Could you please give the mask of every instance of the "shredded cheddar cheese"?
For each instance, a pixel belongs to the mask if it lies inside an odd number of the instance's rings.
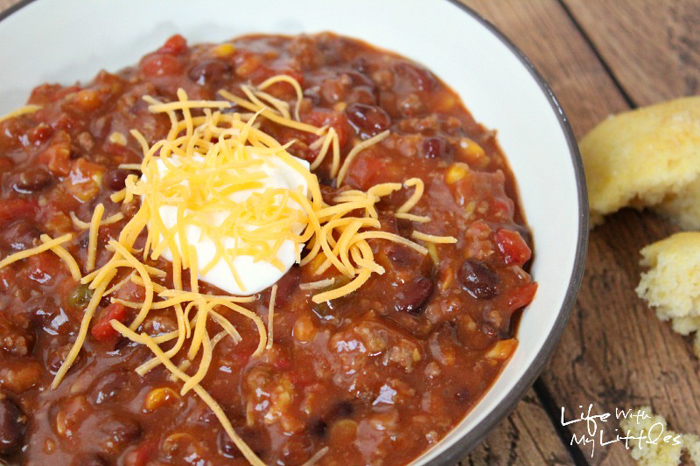
[[[73,279],[78,281],[82,278],[79,266],[76,261],[70,253],[63,247],[59,244],[54,244],[50,249],[62,259],[68,268],[71,273]],[[44,244],[52,242],[52,240],[47,234],[41,234],[40,239]]]
[[[26,105],[16,109],[13,111],[3,116],[0,116],[0,122],[14,118],[24,115],[30,114],[35,112],[42,107],[38,105],[33,105],[29,104],[31,105]]]
[[[98,203],[89,222],[81,221],[73,211],[69,214],[76,230],[90,230],[84,277],[77,262],[62,245],[74,237],[69,234],[54,239],[42,234],[40,246],[13,254],[0,261],[0,268],[50,249],[63,260],[76,281],[87,285],[94,292],[83,313],[77,338],[50,386],[55,389],[67,374],[79,354],[103,296],[134,310],[132,322],[109,321],[113,328],[125,338],[149,348],[153,357],[135,369],[142,376],[161,365],[169,371],[172,379],[182,381],[181,395],[193,391],[211,408],[229,436],[252,465],[264,464],[237,434],[223,410],[201,385],[211,364],[215,348],[226,338],[235,346],[244,337],[224,314],[234,313],[246,318],[257,333],[258,343],[253,358],[273,347],[277,285],[272,286],[266,324],[258,314],[241,305],[252,302],[256,297],[219,296],[201,292],[199,280],[220,261],[227,264],[237,282],[241,276],[234,263],[237,256],[247,255],[283,270],[276,254],[285,240],[294,242],[297,262],[304,266],[313,262],[318,280],[300,284],[300,289],[311,292],[314,303],[335,300],[356,291],[375,274],[385,274],[385,269],[375,260],[371,241],[393,241],[426,255],[436,243],[455,243],[457,239],[414,231],[412,238],[428,243],[429,248],[394,233],[383,231],[377,206],[381,199],[403,189],[414,188],[407,201],[396,210],[395,217],[426,224],[431,218],[410,212],[419,204],[425,187],[422,180],[414,177],[402,183],[381,183],[365,191],[345,188],[327,203],[314,172],[331,154],[329,172],[340,187],[359,153],[389,137],[389,130],[356,144],[343,159],[337,131],[332,126],[316,127],[300,120],[303,89],[291,76],[274,76],[257,86],[241,85],[242,97],[222,89],[219,94],[227,100],[213,101],[189,100],[184,90],[179,89],[176,102],[164,102],[145,96],[150,112],[167,115],[172,125],[166,136],[152,145],[136,129],[130,132],[143,150],[142,164],[126,164],[121,167],[142,172],[142,176],[128,175],[124,189],[109,196],[113,203],[142,201],[135,215],[124,224],[117,238],[104,247],[113,255],[105,264],[98,265],[98,227],[125,220],[120,212],[103,220],[105,206]],[[292,143],[283,145],[260,129],[260,119],[318,136],[310,148],[317,153],[309,169],[286,151]],[[241,201],[231,195],[261,187],[263,161],[273,158],[301,176],[308,186],[308,194],[301,189],[269,188],[257,191]],[[178,329],[163,335],[149,335],[141,329],[152,310],[173,310]],[[188,240],[187,227],[195,224],[216,245],[215,257],[204,264],[195,245]],[[291,85],[297,97],[293,112],[289,103],[266,93],[265,89],[282,82]],[[169,273],[150,264],[166,252],[170,250],[172,287],[165,286],[161,280]],[[142,300],[128,300],[117,292],[129,282],[143,288]],[[169,228],[160,213],[163,206],[177,208],[177,223]],[[108,139],[114,144],[126,145],[123,134],[114,132]],[[219,222],[210,222],[211,212],[226,212]],[[307,464],[314,464],[328,451],[322,448]],[[224,240],[234,234],[240,240],[231,248]],[[233,105],[252,113],[230,112]],[[219,328],[212,338],[209,333],[213,325]],[[189,280],[183,280],[183,271],[189,271]]]
[[[104,205],[100,203],[96,206],[90,223],[89,232],[88,254],[87,259],[86,271],[90,272],[94,270],[97,250],[97,243],[100,224],[104,211]]]

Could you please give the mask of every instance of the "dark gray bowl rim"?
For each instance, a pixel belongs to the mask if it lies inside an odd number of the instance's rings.
[[[573,268],[566,295],[556,321],[549,334],[544,345],[539,351],[532,363],[515,385],[499,403],[494,410],[470,431],[426,464],[432,466],[453,464],[477,446],[490,431],[510,413],[539,376],[561,337],[570,314],[575,304],[583,276],[589,236],[589,210],[585,174],[576,139],[564,110],[550,87],[525,54],[498,29],[478,13],[458,0],[443,0],[451,3],[476,20],[504,44],[529,72],[539,86],[555,113],[567,141],[577,186],[579,214],[579,231]],[[1,21],[22,8],[37,0],[22,0],[0,14]]]

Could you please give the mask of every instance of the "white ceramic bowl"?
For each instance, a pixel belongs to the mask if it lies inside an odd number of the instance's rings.
[[[520,344],[511,361],[483,399],[447,437],[415,462],[447,465],[478,443],[494,425],[507,415],[540,372],[561,335],[581,280],[588,233],[588,209],[584,176],[575,141],[564,114],[551,91],[524,56],[492,26],[456,1],[394,0],[248,0],[100,0],[45,0],[23,3],[6,14],[0,23],[0,115],[23,104],[34,86],[44,82],[68,83],[91,80],[101,68],[113,71],[137,63],[142,55],[158,47],[173,33],[182,33],[190,42],[219,41],[252,32],[292,34],[328,30],[358,38],[421,62],[457,91],[476,119],[496,131],[514,173],[520,190],[524,212],[534,234],[536,250],[532,273],[539,286],[535,299],[523,315],[518,332]]]

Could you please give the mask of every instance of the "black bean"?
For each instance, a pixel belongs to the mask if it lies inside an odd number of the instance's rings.
[[[110,190],[118,191],[124,188],[126,179],[130,172],[126,170],[122,169],[115,169],[108,172],[105,176],[105,184]]]
[[[456,400],[460,403],[464,403],[470,400],[470,392],[468,388],[467,387],[463,387],[454,392],[454,396]]]
[[[0,455],[9,455],[19,450],[22,446],[26,432],[27,417],[19,406],[0,392]]]
[[[104,448],[109,451],[116,452],[121,450],[126,446],[141,438],[143,432],[141,426],[138,421],[123,413],[115,413],[100,423],[100,431],[107,436],[101,443]]]
[[[391,118],[382,108],[358,103],[354,103],[347,107],[346,112],[348,119],[359,134],[365,137],[371,137],[376,135],[387,129],[391,126]]]
[[[188,73],[189,78],[196,83],[200,85],[203,85],[215,79],[225,79],[228,75],[229,77],[233,67],[228,63],[218,60],[206,60],[192,67]]]
[[[459,270],[458,277],[465,290],[473,297],[477,299],[484,300],[492,299],[498,294],[499,282],[498,276],[486,265],[478,261],[469,259],[464,262]]]
[[[451,148],[443,138],[439,137],[429,137],[424,140],[422,147],[422,153],[423,157],[432,159],[437,158],[445,158],[451,154]]]
[[[237,428],[237,432],[243,440],[253,451],[257,456],[263,459],[266,455],[266,445],[269,444],[269,438],[265,432],[254,431],[248,427]],[[236,459],[243,458],[243,455],[230,437],[225,431],[220,430],[217,437],[217,444],[219,451],[224,457]]]
[[[315,436],[320,438],[324,438],[327,431],[328,425],[323,419],[319,419],[312,422],[308,429],[311,434]]]
[[[423,306],[433,293],[435,285],[431,278],[421,277],[403,286],[401,291],[397,293],[394,303],[395,310],[399,312],[406,312],[412,314],[419,314]]]
[[[20,174],[14,185],[15,190],[21,193],[31,193],[40,191],[48,187],[54,179],[49,171],[42,167],[34,167],[26,170]]]

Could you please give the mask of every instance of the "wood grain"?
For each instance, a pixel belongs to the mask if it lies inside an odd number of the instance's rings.
[[[608,219],[605,225],[592,232],[584,280],[578,302],[558,349],[541,378],[552,399],[549,415],[559,418],[559,413],[550,411],[563,407],[573,416],[592,403],[595,411],[615,413],[615,409],[650,404],[678,430],[695,433],[700,423],[700,407],[693,394],[700,393],[698,361],[692,356],[689,342],[671,331],[667,324],[659,322],[634,292],[639,279],[639,251],[644,245],[667,236],[673,231],[664,221],[650,214],[624,211]],[[580,137],[604,116],[627,108],[625,98],[594,52],[562,9],[547,1],[476,0],[468,2],[498,26],[531,58],[558,95],[576,133]],[[591,464],[622,465],[631,463],[629,454],[620,443],[597,449],[591,459],[591,447],[581,447],[581,458],[587,458]],[[649,83],[648,89],[661,86],[669,93],[675,84],[657,77],[655,83]],[[625,43],[631,53],[643,46],[615,35],[621,49]],[[585,426],[580,423],[567,426],[568,435],[585,433]],[[613,423],[606,429],[614,439],[617,423]],[[658,91],[649,100],[659,100],[667,94]],[[643,69],[629,70],[633,75],[644,75]],[[605,2],[609,5],[624,2]]]
[[[530,390],[511,415],[495,429],[489,435],[470,455],[460,462],[460,466],[503,466],[516,464],[529,466],[552,465],[568,465],[573,463],[573,459],[565,446],[558,437],[547,414],[543,408],[539,399],[532,389]]]
[[[700,6],[698,0],[563,0],[624,90],[637,105],[647,105],[654,102],[700,93]]]
[[[664,220],[647,213],[626,210],[608,218],[605,224],[591,233],[586,272],[578,301],[557,351],[541,377],[536,390],[529,390],[514,412],[474,451],[462,461],[462,465],[502,465],[579,464],[631,465],[629,453],[619,444],[596,448],[594,456],[590,447],[572,447],[561,440],[585,433],[582,423],[559,426],[560,408],[565,408],[569,419],[591,404],[598,413],[650,404],[678,431],[700,433],[700,405],[695,395],[700,393],[700,364],[692,355],[690,341],[674,334],[666,323],[660,323],[649,308],[635,296],[634,289],[639,279],[639,249],[675,231]],[[529,57],[555,91],[579,139],[605,116],[628,109],[630,105],[642,105],[700,91],[700,3],[696,0],[620,0],[462,0],[500,28]],[[0,0],[0,12],[18,1]],[[617,423],[605,427],[613,436]]]

